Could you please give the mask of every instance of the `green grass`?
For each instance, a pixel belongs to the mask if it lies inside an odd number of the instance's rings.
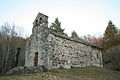
[[[51,70],[48,72],[39,73],[33,74],[24,75],[8,76],[2,76],[1,75],[0,80],[120,80],[120,72],[115,71],[102,68],[94,67],[83,67],[85,68],[81,68],[65,69],[55,69]]]

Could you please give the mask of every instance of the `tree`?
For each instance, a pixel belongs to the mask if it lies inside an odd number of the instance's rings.
[[[6,36],[6,38],[10,37],[8,38],[17,37],[18,35],[18,34],[15,30],[16,26],[14,25],[12,25],[12,26],[7,23],[5,23],[5,24],[1,26],[1,30],[0,31],[2,35]]]
[[[100,37],[90,36],[92,35],[86,35],[88,36],[83,36],[83,38],[84,40],[97,46],[101,46],[102,44],[102,37],[98,36]]]
[[[118,30],[115,26],[115,24],[114,26],[111,20],[110,22],[109,20],[108,25],[105,31],[104,38],[104,39],[108,40],[113,39],[118,32]]]
[[[14,67],[16,66],[14,65],[20,65],[18,64],[24,65],[24,55],[25,57],[24,53],[26,40],[24,38],[20,37],[19,36],[17,31],[16,30],[17,27],[14,25],[10,25],[7,23],[3,25],[2,25],[0,29],[0,73],[4,73]],[[19,50],[19,53],[18,50],[19,49],[21,48],[21,51]],[[17,59],[17,63],[16,61]]]
[[[52,31],[63,35],[66,35],[66,33],[64,33],[64,29],[61,28],[61,21],[60,23],[57,17],[54,22],[51,23],[50,28]]]
[[[120,45],[119,45],[117,46],[116,46],[106,50],[102,53],[103,55],[103,63],[105,68],[107,68],[115,70],[120,71]]]
[[[108,25],[106,29],[103,37],[103,41],[102,45],[104,49],[107,49],[112,47],[116,45],[117,45],[116,42],[116,35],[118,34],[118,30],[115,26],[115,24],[114,26],[111,20],[110,22],[109,20]]]
[[[74,31],[71,33],[71,37],[76,39],[80,39],[79,38],[78,34]]]

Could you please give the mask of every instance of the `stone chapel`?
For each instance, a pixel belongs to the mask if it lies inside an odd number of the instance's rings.
[[[68,69],[74,67],[79,67],[94,66],[103,67],[101,48],[97,46],[87,42],[86,43],[83,39],[79,40],[62,35],[52,32],[48,27],[48,16],[45,15],[39,12],[33,23],[32,34],[29,39],[27,43],[26,48],[25,66],[29,67],[38,66],[43,66],[48,69],[59,68],[66,68]]]

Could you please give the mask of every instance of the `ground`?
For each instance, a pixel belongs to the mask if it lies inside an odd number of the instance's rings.
[[[1,75],[0,80],[120,80],[120,72],[115,71],[102,68],[94,67],[84,67],[82,68],[65,69],[55,69],[48,71],[50,72],[46,72],[31,74],[24,75],[8,76],[2,76]]]

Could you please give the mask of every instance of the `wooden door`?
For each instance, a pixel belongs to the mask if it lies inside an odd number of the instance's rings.
[[[38,66],[38,52],[35,52],[34,62],[34,66]]]

